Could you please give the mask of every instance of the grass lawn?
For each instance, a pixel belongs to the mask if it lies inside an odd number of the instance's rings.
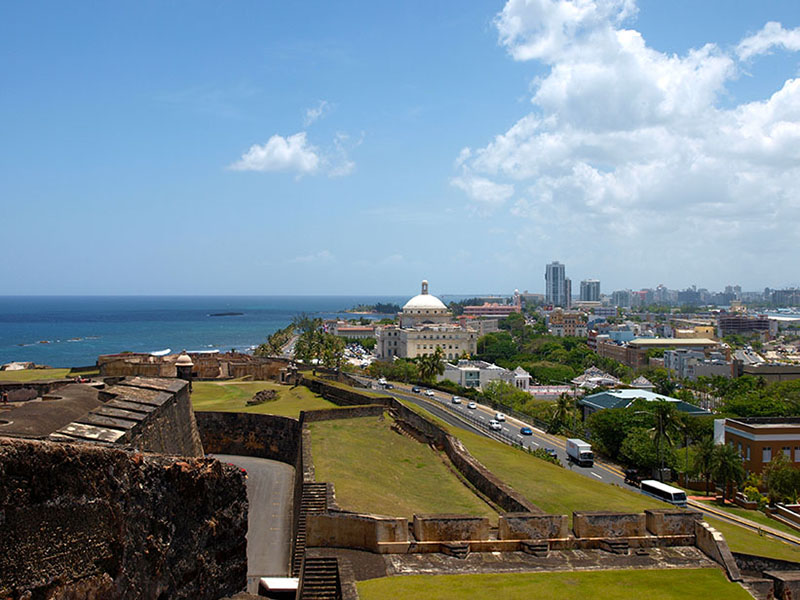
[[[338,504],[347,510],[412,518],[413,514],[440,513],[454,513],[487,516],[496,524],[497,514],[460,481],[446,466],[440,455],[427,446],[390,430],[391,418],[371,417],[311,423],[312,448],[317,480],[334,482]]]
[[[605,600],[629,600],[639,598],[651,600],[676,600],[686,598],[724,598],[728,600],[751,600],[751,596],[740,585],[728,581],[720,569],[673,569],[667,570],[631,570],[555,573],[519,573],[452,575],[420,575],[388,577],[357,582],[360,600],[393,600],[397,598],[425,598],[429,600],[462,600],[468,598],[501,598],[505,600],[528,600],[532,598],[557,598],[561,600],[583,600],[587,598],[601,598]]]
[[[74,377],[78,375],[89,377],[99,375],[98,371],[74,373],[70,368],[57,368],[55,369],[30,369],[11,371],[0,371],[0,381],[15,382],[25,382],[52,379],[60,379],[68,377]]]
[[[738,506],[727,504],[723,506],[713,501],[704,502],[712,509],[728,513],[786,533],[800,537],[800,532],[780,522],[770,518],[763,512],[756,510],[750,510],[742,508]]]
[[[573,510],[609,510],[638,512],[648,508],[664,508],[670,506],[657,500],[619,487],[608,485],[534,457],[523,451],[480,435],[449,426],[418,407],[409,403],[409,407],[435,421],[461,440],[473,456],[503,481],[548,513],[572,515]]]
[[[268,381],[258,381],[254,382],[193,382],[192,387],[192,407],[197,411],[241,412],[245,413],[270,414],[297,418],[301,410],[331,409],[337,407],[303,386],[293,388]],[[247,407],[246,403],[256,392],[265,389],[277,390],[278,399]]]
[[[800,548],[792,546],[787,543],[767,537],[733,524],[710,517],[704,517],[707,522],[722,533],[732,551],[745,553],[797,562],[800,562]]]

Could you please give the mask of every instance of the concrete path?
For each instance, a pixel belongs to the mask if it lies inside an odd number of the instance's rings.
[[[259,578],[267,576],[289,577],[291,545],[291,525],[293,502],[294,468],[281,462],[245,456],[223,455],[212,455],[222,462],[231,463],[247,470],[247,491],[249,504],[247,544],[248,570],[247,592],[257,593]]]

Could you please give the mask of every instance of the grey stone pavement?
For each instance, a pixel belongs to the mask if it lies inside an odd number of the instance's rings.
[[[285,577],[289,575],[291,544],[291,527],[294,475],[294,468],[281,462],[252,457],[218,454],[213,456],[222,462],[231,463],[247,470],[247,493],[249,503],[247,545],[248,569],[248,579],[247,592],[257,593],[259,578],[265,576]]]

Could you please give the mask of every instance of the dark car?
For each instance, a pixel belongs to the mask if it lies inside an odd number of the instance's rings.
[[[636,469],[625,469],[625,483],[634,486],[640,486],[641,478]]]
[[[384,389],[393,389],[393,384],[389,383],[387,383],[383,385]]]
[[[522,427],[520,430],[520,434],[523,435],[532,435],[533,433],[532,429],[529,427]]]
[[[421,393],[421,388],[414,386],[411,391],[415,393]]]

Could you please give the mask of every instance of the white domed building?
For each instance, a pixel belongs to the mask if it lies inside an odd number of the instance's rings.
[[[411,358],[434,353],[437,348],[441,348],[445,361],[457,359],[465,354],[470,355],[476,352],[478,334],[476,330],[452,322],[452,314],[441,300],[428,292],[428,282],[423,280],[420,294],[412,298],[404,305],[399,317],[399,324],[380,327],[376,330],[377,343],[376,352],[379,360],[392,360],[396,358]]]
[[[400,317],[400,327],[413,327],[418,325],[444,323],[450,323],[452,319],[452,314],[447,308],[445,304],[436,296],[429,294],[427,280],[422,280],[421,293],[410,299],[403,307]]]

